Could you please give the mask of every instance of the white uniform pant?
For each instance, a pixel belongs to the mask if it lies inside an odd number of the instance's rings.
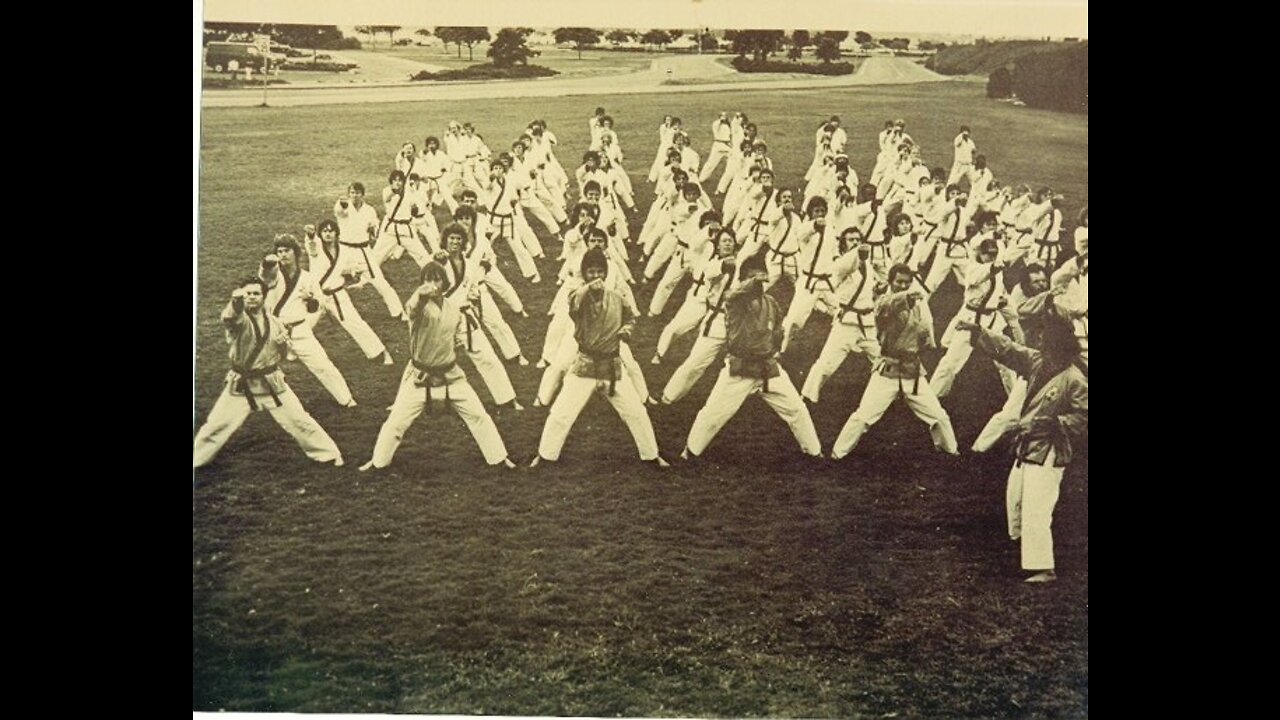
[[[520,206],[527,218],[531,216],[535,219],[552,235],[557,235],[560,230],[560,225],[548,207],[537,196],[524,198],[520,202]]]
[[[310,459],[320,462],[329,462],[342,458],[341,453],[332,439],[318,423],[303,407],[294,393],[287,388],[278,395],[280,405],[270,396],[255,396],[254,401],[259,409],[265,409],[272,417],[299,445]],[[197,434],[194,442],[193,467],[198,468],[212,461],[234,432],[241,427],[253,410],[245,397],[232,395],[229,386],[225,387]]]
[[[558,356],[560,347],[567,333],[572,333],[573,325],[566,309],[557,309],[553,314],[546,333],[540,359],[550,365]]]
[[[526,215],[521,208],[516,208],[513,214],[517,236],[526,249],[535,260],[544,257],[544,252],[539,239],[529,223]],[[558,234],[558,228],[551,233]]]
[[[517,229],[515,216],[496,216],[491,216],[491,221],[494,231],[493,240],[495,244],[499,237],[505,240],[514,257],[523,276],[527,279],[538,277],[539,273],[531,253],[519,236]]]
[[[1060,487],[1065,468],[1054,467],[1055,453],[1051,448],[1043,466],[1015,461],[1008,479],[1006,502],[1009,534],[1012,539],[1021,539],[1021,565],[1024,570],[1035,571],[1053,570],[1055,566],[1051,525],[1052,515],[1059,497]]]
[[[558,460],[571,428],[593,393],[600,392],[610,403],[631,432],[641,459],[646,461],[658,458],[658,448],[655,434],[641,395],[637,394],[635,388],[624,378],[614,383],[613,393],[609,394],[609,381],[586,378],[570,373],[563,378],[563,386],[550,410],[539,443],[539,455],[546,460]]]
[[[665,357],[673,341],[698,328],[708,309],[705,301],[701,298],[689,296],[685,300],[669,323],[664,327],[657,342],[656,353],[659,357]]]
[[[380,234],[371,255],[380,264],[386,261],[389,255],[396,246],[401,246],[421,269],[431,258],[410,223],[390,223]]]
[[[957,184],[960,179],[964,177],[968,177],[974,166],[972,162],[962,162],[956,159],[953,163],[948,179],[947,184],[950,185]]]
[[[971,335],[969,331],[956,331],[956,324],[961,318],[975,323],[975,312],[963,307],[953,320],[944,335],[943,342],[947,349],[932,375],[931,384],[938,397],[946,397],[951,391],[955,378],[964,367],[972,353]],[[992,310],[982,314],[981,321],[982,327],[993,332],[1002,332],[1005,322],[999,311]],[[1002,365],[996,364],[1006,393],[1010,391],[1016,376],[1012,371]]]
[[[700,331],[691,349],[688,357],[678,366],[669,379],[662,393],[661,401],[665,404],[672,404],[682,399],[699,381],[708,368],[721,358],[721,354],[727,342],[723,336],[715,337],[709,336]]]
[[[868,428],[878,422],[900,393],[914,414],[928,425],[935,447],[949,454],[958,454],[957,443],[949,417],[931,388],[927,379],[921,376],[918,380],[889,378],[878,372],[873,372],[865,389],[858,407],[850,416],[837,437],[831,454],[836,458],[842,458],[854,450]]]
[[[540,380],[537,398],[538,403],[547,407],[553,403],[561,389],[563,383],[578,355],[578,344],[573,335],[574,328],[571,321]],[[619,343],[619,354],[624,376],[622,382],[630,383],[636,394],[642,398],[647,398],[649,393],[648,386],[641,367],[635,358],[627,343]]]
[[[1019,376],[1015,380],[1003,407],[991,417],[974,442],[972,448],[975,452],[985,452],[991,449],[998,440],[1016,427],[1021,417],[1023,407],[1027,398],[1028,384],[1026,378]]]
[[[961,282],[961,259],[953,258],[948,256],[949,245],[939,240],[939,246],[933,262],[924,281],[925,287],[931,297],[941,287],[949,272],[955,276],[957,282]]]
[[[671,143],[660,143],[656,154],[647,178],[650,183],[656,183],[660,170],[665,165],[667,152],[671,147]]]
[[[673,255],[665,270],[661,279],[655,288],[649,306],[649,314],[656,317],[663,312],[668,301],[680,283],[689,273],[689,269],[684,260],[684,253],[682,248],[681,251]]]
[[[792,326],[803,329],[817,304],[819,298],[829,307],[834,305],[828,283],[822,280],[815,281],[813,291],[806,287],[809,283],[807,279],[797,285],[783,322],[783,327],[789,331]]]
[[[352,394],[343,375],[334,364],[306,321],[288,329],[290,353],[313,374],[321,384],[340,405],[347,405],[353,401]]]
[[[726,161],[726,166],[730,153],[729,143],[713,141],[705,162],[698,175],[699,184],[705,186],[706,182],[712,175],[717,167],[722,161]]]
[[[510,361],[518,358],[521,354],[519,343],[512,329],[503,316],[488,288],[484,287],[480,292],[480,320],[483,327],[493,339],[503,359]]]
[[[469,326],[470,320],[464,319],[463,328],[457,335],[457,341],[462,347],[481,377],[496,404],[503,405],[515,399],[516,395],[504,365],[494,350],[490,342],[480,327],[471,328],[469,339],[465,328]]]
[[[724,194],[729,188],[734,178],[738,173],[741,167],[742,157],[740,153],[730,153],[726,161],[726,167],[717,185],[716,190],[717,194]]]
[[[522,300],[510,282],[495,264],[486,272],[484,277],[485,285],[493,295],[495,299],[500,301],[514,312],[520,314],[525,312]]]
[[[403,315],[403,305],[398,295],[383,275],[379,265],[373,261],[374,253],[364,246],[347,246],[347,252],[355,254],[356,260],[348,265],[349,268],[361,271],[367,283],[375,288],[382,299],[391,317],[399,317]]]
[[[408,429],[427,407],[427,398],[430,391],[432,411],[439,412],[438,408],[446,405],[459,415],[467,426],[488,464],[495,465],[507,458],[508,454],[503,441],[493,420],[488,414],[479,398],[465,378],[454,380],[439,388],[418,387],[415,383],[416,372],[410,364],[406,369],[389,416],[380,429],[373,452],[373,465],[379,468],[388,466]],[[438,437],[432,437],[432,443],[442,442]]]
[[[719,432],[736,413],[749,395],[756,394],[789,426],[801,449],[807,455],[816,456],[821,454],[821,445],[813,422],[808,410],[784,369],[779,366],[779,375],[768,379],[766,392],[766,380],[731,375],[727,361],[705,403],[694,420],[686,445],[691,454],[700,455]]]
[[[811,368],[805,380],[802,391],[804,397],[815,403],[819,402],[821,390],[826,381],[836,372],[850,353],[863,354],[874,367],[880,356],[880,347],[873,319],[868,315],[862,319],[863,326],[834,321],[826,341],[817,359]]]
[[[375,332],[363,318],[352,301],[347,291],[343,289],[331,294],[326,293],[322,302],[322,308],[353,338],[367,359],[373,359],[381,356],[386,349],[384,344]],[[320,316],[316,315],[312,319],[312,328]]]
[[[652,252],[654,247],[661,238],[662,231],[670,226],[668,210],[661,199],[655,199],[650,207],[638,238],[643,252],[646,256]]]

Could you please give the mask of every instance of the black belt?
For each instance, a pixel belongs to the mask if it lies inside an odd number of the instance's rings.
[[[993,329],[996,318],[999,308],[992,309],[984,308],[975,308],[966,304],[965,308],[975,314],[975,318],[976,324],[981,324],[983,316],[990,315],[991,317],[987,327],[989,329]]]
[[[431,401],[430,388],[441,386],[445,387],[445,399],[446,403],[450,400],[448,388],[448,381],[445,375],[456,366],[456,360],[445,365],[437,366],[430,366],[411,358],[411,363],[414,368],[426,375],[425,382],[425,410],[429,409]]]
[[[233,365],[232,368],[240,377],[235,387],[243,392],[252,410],[256,411],[258,407],[253,397],[249,380],[254,379],[261,379],[278,371],[278,365],[273,364],[264,368],[253,370],[244,369]],[[268,392],[279,408],[283,403],[270,383],[266,383]]]
[[[756,371],[760,377],[753,378],[762,380],[762,392],[769,392],[769,362],[773,359],[772,356],[758,356],[752,357],[734,356],[740,361],[746,364],[746,367]]]
[[[841,305],[841,323],[843,320],[844,316],[851,312],[857,316],[858,326],[864,338],[867,338],[866,327],[864,321],[864,317],[875,312],[875,308],[868,308],[860,309],[849,306]]]
[[[831,281],[831,273],[817,273],[809,271],[804,271],[804,275],[808,276],[806,283],[808,291],[813,292],[815,288],[814,287],[819,280],[826,283],[829,291],[834,291],[834,287]]]
[[[890,364],[905,365],[906,361],[899,360],[888,356],[882,356],[880,370],[883,373],[885,367]],[[914,395],[918,393],[919,382],[921,371],[918,358],[916,361],[915,375],[912,390],[909,394]],[[898,390],[899,394],[907,394],[902,382],[904,378],[898,377]]]
[[[609,366],[609,379],[608,396],[612,397],[615,394],[617,375],[613,366],[613,361],[619,358],[619,354],[615,352],[611,354],[603,355],[594,354],[580,349],[580,353],[591,361],[593,366],[593,373],[598,375],[602,364],[607,363]]]

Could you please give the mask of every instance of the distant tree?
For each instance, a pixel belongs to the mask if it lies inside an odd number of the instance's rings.
[[[490,40],[490,34],[488,29],[484,27],[436,27],[435,34],[445,43],[452,42],[458,45],[458,56],[461,57],[461,46],[466,45],[468,49],[468,60],[474,60],[473,49],[474,45],[484,41]]]
[[[575,27],[557,28],[552,32],[556,43],[573,43],[578,55],[578,59],[581,59],[583,48],[598,45],[602,36],[599,31],[593,28]]]
[[[368,35],[370,38],[370,44],[373,45],[376,38],[374,26],[361,25],[363,26],[355,26],[355,33],[362,35]]]
[[[822,38],[825,37],[833,39],[838,44],[843,42],[848,38],[850,33],[847,31],[823,31],[816,34],[814,38],[815,43]]]
[[[808,30],[794,30],[791,36],[791,42],[792,46],[802,48],[810,46],[814,44],[814,40],[811,34]]]
[[[660,48],[671,42],[672,38],[666,30],[656,29],[651,29],[645,33],[641,38],[641,42],[652,46],[656,46]]]
[[[874,38],[869,33],[860,30],[854,33],[855,42],[861,45],[873,42]]]
[[[273,38],[278,42],[292,47],[316,50],[321,49],[339,49],[344,36],[336,26],[310,25],[275,25],[272,31]]]
[[[710,50],[719,50],[719,42],[715,35],[708,30],[701,35],[699,41],[701,49],[705,51]]]
[[[622,29],[615,29],[605,35],[605,39],[615,46],[618,46],[631,40],[636,37],[635,31]]]
[[[725,40],[732,43],[736,38],[739,32],[738,30],[732,29],[726,29],[723,34]]]
[[[841,57],[839,42],[831,37],[825,35],[819,38],[815,52],[816,57],[824,63],[828,63],[839,60]]]
[[[895,38],[887,40],[883,39],[880,41],[881,45],[887,48],[895,50],[908,50],[910,45],[910,40],[907,38]]]
[[[533,31],[528,28],[502,28],[491,42],[487,55],[491,58],[494,65],[502,67],[510,67],[517,64],[526,65],[529,58],[536,57],[539,53],[530,49],[527,45],[527,36]]]
[[[676,29],[667,31],[670,41],[674,42],[683,36],[685,33],[681,30]]]
[[[430,29],[425,28],[421,28],[417,30],[416,29],[415,34],[420,35],[424,37],[431,37],[433,34]]]
[[[395,33],[401,30],[402,26],[381,25],[379,26],[373,26],[373,30],[376,32],[386,33],[389,38],[389,45],[390,43],[393,47],[395,43],[394,37]]]
[[[1006,67],[1000,67],[991,72],[989,76],[987,88],[987,96],[991,98],[1006,98],[1011,97],[1013,90],[1013,77],[1011,71]]]
[[[255,23],[231,23],[209,22],[204,24],[204,37],[202,41],[206,44],[212,41],[225,41],[232,37],[248,37],[257,32],[261,32],[263,26]]]
[[[742,57],[750,53],[756,61],[764,61],[771,54],[778,51],[786,36],[783,30],[740,30],[736,35],[733,41],[733,51]]]

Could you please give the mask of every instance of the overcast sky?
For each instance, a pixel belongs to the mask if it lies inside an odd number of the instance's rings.
[[[574,26],[647,28],[654,27],[690,29],[700,26],[723,28],[827,29],[961,34],[985,36],[1061,36],[1088,37],[1088,0],[733,0],[203,0],[206,21],[287,22],[343,25],[370,24],[395,24],[406,26],[460,25],[553,27]]]

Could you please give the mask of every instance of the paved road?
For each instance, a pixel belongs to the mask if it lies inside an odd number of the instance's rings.
[[[871,56],[853,75],[799,79],[767,80],[744,79],[734,70],[715,61],[715,56],[673,55],[656,59],[647,70],[627,74],[576,78],[548,78],[528,80],[460,82],[455,83],[369,84],[356,87],[271,87],[267,102],[273,106],[287,106],[507,98],[587,95],[703,92],[725,90],[794,89],[945,81],[949,78],[936,74],[905,58]],[[202,95],[202,107],[246,107],[262,103],[262,90],[212,90]],[[699,80],[697,85],[663,85],[666,80]],[[732,82],[713,82],[718,78],[733,78]]]

